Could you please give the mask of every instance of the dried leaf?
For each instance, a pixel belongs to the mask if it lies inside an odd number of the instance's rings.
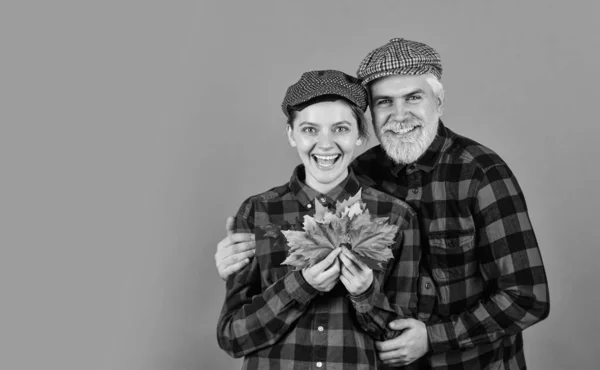
[[[314,219],[320,222],[323,221],[325,216],[330,213],[329,209],[321,204],[320,202],[316,201],[315,202],[315,212]]]
[[[315,217],[305,216],[302,223],[304,231],[279,231],[279,235],[284,235],[289,247],[288,257],[281,263],[294,266],[297,270],[318,263],[337,247],[345,245],[363,262],[373,269],[383,269],[383,263],[394,257],[389,247],[394,242],[394,238],[398,230],[398,226],[388,224],[388,217],[380,218],[372,217],[361,197],[362,193],[360,189],[355,195],[346,200],[336,204],[336,213],[332,212],[318,202],[315,202]],[[277,233],[268,229],[269,236]]]
[[[341,215],[344,211],[346,207],[350,207],[354,204],[361,201],[362,197],[362,189],[359,189],[359,190],[355,195],[344,201],[336,203],[336,214]]]
[[[261,227],[261,228],[264,232],[264,236],[271,238],[278,238],[281,234],[281,229],[279,226],[272,224],[268,224],[266,225]]]
[[[356,216],[350,223],[349,234],[352,247],[352,252],[364,262],[372,269],[383,269],[383,263],[389,260],[393,255],[389,246],[394,243],[394,239],[399,227],[396,225],[391,225],[387,223],[388,218],[376,218],[371,221],[369,211],[365,210],[363,214]]]
[[[334,248],[332,244],[324,236],[314,232],[288,231],[282,231],[290,248],[288,256],[282,263],[283,264],[294,266],[298,270],[307,266],[311,266],[319,262],[329,254]],[[305,225],[313,225],[305,220],[305,221]],[[316,229],[321,230],[317,225]]]

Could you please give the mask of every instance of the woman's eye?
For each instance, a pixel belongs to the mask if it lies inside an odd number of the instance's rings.
[[[350,130],[348,127],[344,126],[340,126],[335,128],[335,132],[346,132]]]
[[[303,132],[311,134],[316,132],[316,129],[312,127],[305,127],[302,129],[302,133]]]

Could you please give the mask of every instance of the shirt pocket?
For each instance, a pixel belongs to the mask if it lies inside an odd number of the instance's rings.
[[[432,272],[437,281],[444,282],[451,282],[459,280],[464,280],[472,276],[477,270],[477,262],[475,254],[475,235],[474,231],[465,231],[467,232],[446,233],[448,232],[428,234],[431,258]]]

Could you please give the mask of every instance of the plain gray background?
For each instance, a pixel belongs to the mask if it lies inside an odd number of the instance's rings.
[[[177,370],[239,368],[240,361],[231,359],[217,347],[215,329],[225,287],[218,277],[213,258],[217,242],[225,235],[224,222],[246,197],[287,181],[298,158],[285,139],[284,118],[279,106],[286,88],[306,70],[332,68],[354,74],[362,57],[395,36],[428,42],[441,53],[444,69],[443,81],[447,94],[444,122],[452,129],[494,149],[509,163],[523,187],[548,273],[551,293],[551,317],[525,332],[526,355],[531,369],[594,369],[600,360],[597,336],[600,329],[598,221],[600,184],[597,167],[599,130],[597,120],[599,47],[596,2],[530,1],[526,2],[416,1],[119,1],[2,2],[0,9],[0,130],[0,247],[0,369]]]

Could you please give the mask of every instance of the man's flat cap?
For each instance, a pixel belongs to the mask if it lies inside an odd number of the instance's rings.
[[[401,75],[420,75],[428,73],[433,73],[440,81],[442,73],[442,68],[441,59],[438,53],[432,48],[425,44],[400,38],[394,38],[384,45],[374,50],[367,55],[360,64],[358,68],[357,75],[363,85],[365,85],[374,80],[381,77],[398,74]]]

